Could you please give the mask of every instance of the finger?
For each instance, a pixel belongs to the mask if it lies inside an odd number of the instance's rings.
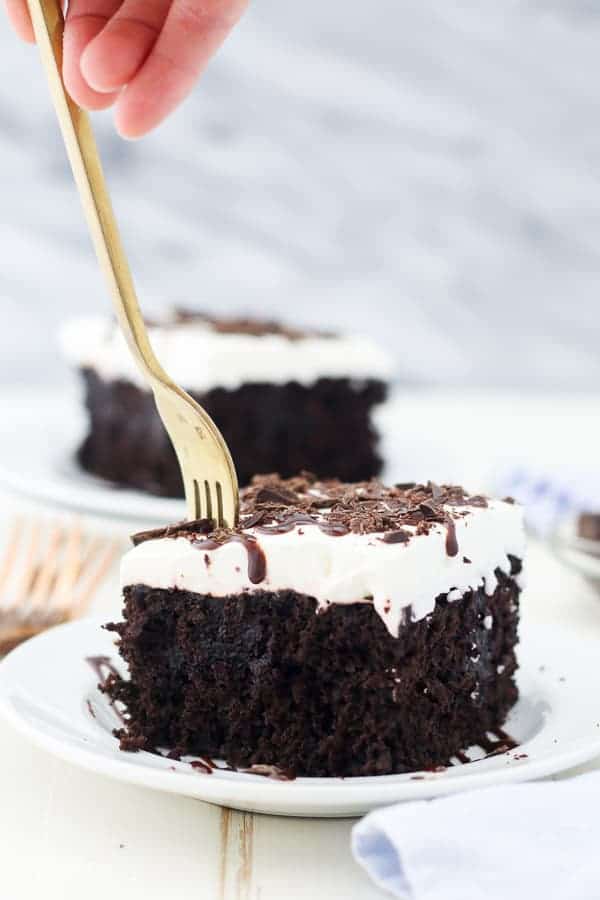
[[[246,5],[246,0],[181,0],[174,0],[162,31],[146,61],[131,83],[121,93],[116,104],[116,121],[118,130],[123,137],[136,138],[148,132],[167,116],[189,93],[210,59],[241,15]]]
[[[131,81],[147,58],[155,43],[166,18],[170,5],[170,0],[126,0],[99,34],[93,39],[84,52],[81,61],[81,69],[84,77],[90,87],[103,92],[118,90]]]
[[[112,105],[117,97],[117,93],[99,93],[89,86],[81,72],[81,56],[87,46],[105,26],[110,17],[116,12],[120,4],[119,0],[73,0],[69,5],[65,27],[63,47],[63,78],[67,89],[73,99],[82,107],[93,110],[104,109]]]
[[[33,43],[35,39],[27,5],[26,0],[5,0],[5,5],[9,19],[14,29],[20,38],[28,42]]]

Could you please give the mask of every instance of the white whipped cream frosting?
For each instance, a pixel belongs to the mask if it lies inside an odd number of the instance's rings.
[[[301,525],[284,534],[262,534],[250,527],[244,533],[256,538],[266,558],[266,578],[259,584],[253,584],[248,578],[248,554],[241,542],[229,542],[213,550],[199,549],[188,537],[149,539],[129,551],[122,560],[121,579],[123,586],[138,584],[164,589],[174,588],[217,597],[259,590],[275,591],[288,589],[316,598],[318,610],[335,603],[371,602],[391,634],[397,637],[405,608],[411,606],[413,619],[418,620],[433,612],[437,595],[451,593],[452,601],[483,586],[489,596],[497,587],[496,569],[510,574],[509,555],[522,559],[526,549],[522,510],[520,506],[491,499],[487,507],[446,507],[448,513],[469,512],[455,519],[459,553],[452,558],[446,551],[447,528],[443,525],[433,525],[428,534],[413,535],[407,543],[383,543],[381,534],[332,536],[326,534],[316,525]],[[405,531],[415,530],[403,525]]]
[[[342,335],[333,337],[311,336],[292,341],[279,334],[254,335],[217,332],[201,320],[148,328],[151,343],[159,360],[174,381],[189,390],[205,391],[218,387],[234,390],[247,383],[285,384],[294,381],[304,385],[311,385],[321,378],[350,378],[357,381],[372,378],[386,380],[393,375],[394,367],[391,358],[372,340],[363,336]],[[147,386],[120,332],[109,319],[95,317],[72,319],[62,327],[58,338],[64,355],[73,366],[91,368],[104,380],[124,379],[146,390]]]

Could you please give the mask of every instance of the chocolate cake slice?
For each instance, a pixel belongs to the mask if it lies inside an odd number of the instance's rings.
[[[161,323],[149,323],[150,338],[159,359],[173,379],[198,400],[216,422],[232,452],[241,484],[246,484],[255,473],[277,471],[286,477],[306,467],[324,477],[335,475],[346,480],[361,480],[377,474],[382,466],[371,412],[386,398],[387,382],[393,368],[387,355],[368,338],[294,330],[275,323],[243,319],[220,319],[180,312]],[[158,416],[152,396],[114,324],[89,318],[68,323],[60,336],[65,355],[82,373],[90,428],[77,456],[83,468],[115,483],[166,496],[184,495],[174,450]]]
[[[512,503],[471,496],[457,486],[415,485],[385,487],[375,480],[351,485],[305,475],[290,479],[258,478],[243,492],[240,525],[234,530],[213,530],[211,522],[204,520],[138,535],[122,566],[124,597],[123,621],[106,627],[117,633],[120,652],[129,669],[129,678],[112,677],[106,689],[112,699],[126,705],[125,727],[120,734],[123,750],[167,748],[176,753],[223,759],[236,768],[264,764],[305,776],[355,776],[395,773],[445,765],[472,744],[488,744],[487,733],[500,727],[518,695],[515,683],[519,582],[525,543],[520,507]]]

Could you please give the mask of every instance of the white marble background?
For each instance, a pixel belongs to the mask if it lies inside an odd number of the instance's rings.
[[[193,302],[215,310],[259,310],[302,322],[370,329],[396,352],[404,376],[416,381],[597,389],[600,385],[598,280],[600,266],[600,1],[590,0],[378,0],[374,2],[255,0],[250,13],[213,65],[192,100],[158,133],[136,145],[116,138],[107,115],[97,120],[105,162],[144,305],[149,309],[168,300]],[[0,23],[0,289],[5,315],[0,335],[0,380],[59,380],[63,372],[52,334],[65,314],[109,307],[89,245],[34,49],[22,47]]]

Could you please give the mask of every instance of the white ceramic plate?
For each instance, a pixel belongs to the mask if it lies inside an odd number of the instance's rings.
[[[7,392],[0,392],[0,403],[4,412],[0,419],[0,485],[18,493],[33,497],[42,502],[109,517],[161,524],[177,521],[185,517],[185,506],[182,500],[157,497],[139,491],[124,489],[87,474],[77,465],[74,454],[85,433],[85,418],[78,392],[72,389],[14,388]]]
[[[45,750],[82,767],[127,782],[189,796],[235,808],[271,814],[328,817],[358,815],[384,804],[430,797],[494,784],[532,779],[572,767],[600,754],[600,698],[589,692],[589,674],[597,666],[598,642],[593,638],[576,638],[553,626],[540,626],[521,635],[519,682],[521,698],[504,729],[521,745],[513,751],[450,767],[444,771],[345,779],[299,778],[293,781],[277,781],[255,775],[216,771],[207,776],[186,761],[175,762],[147,752],[133,754],[121,752],[111,732],[120,722],[96,686],[97,678],[85,658],[105,654],[118,663],[111,636],[94,621],[88,620],[57,627],[27,642],[7,656],[0,666],[0,714]]]

